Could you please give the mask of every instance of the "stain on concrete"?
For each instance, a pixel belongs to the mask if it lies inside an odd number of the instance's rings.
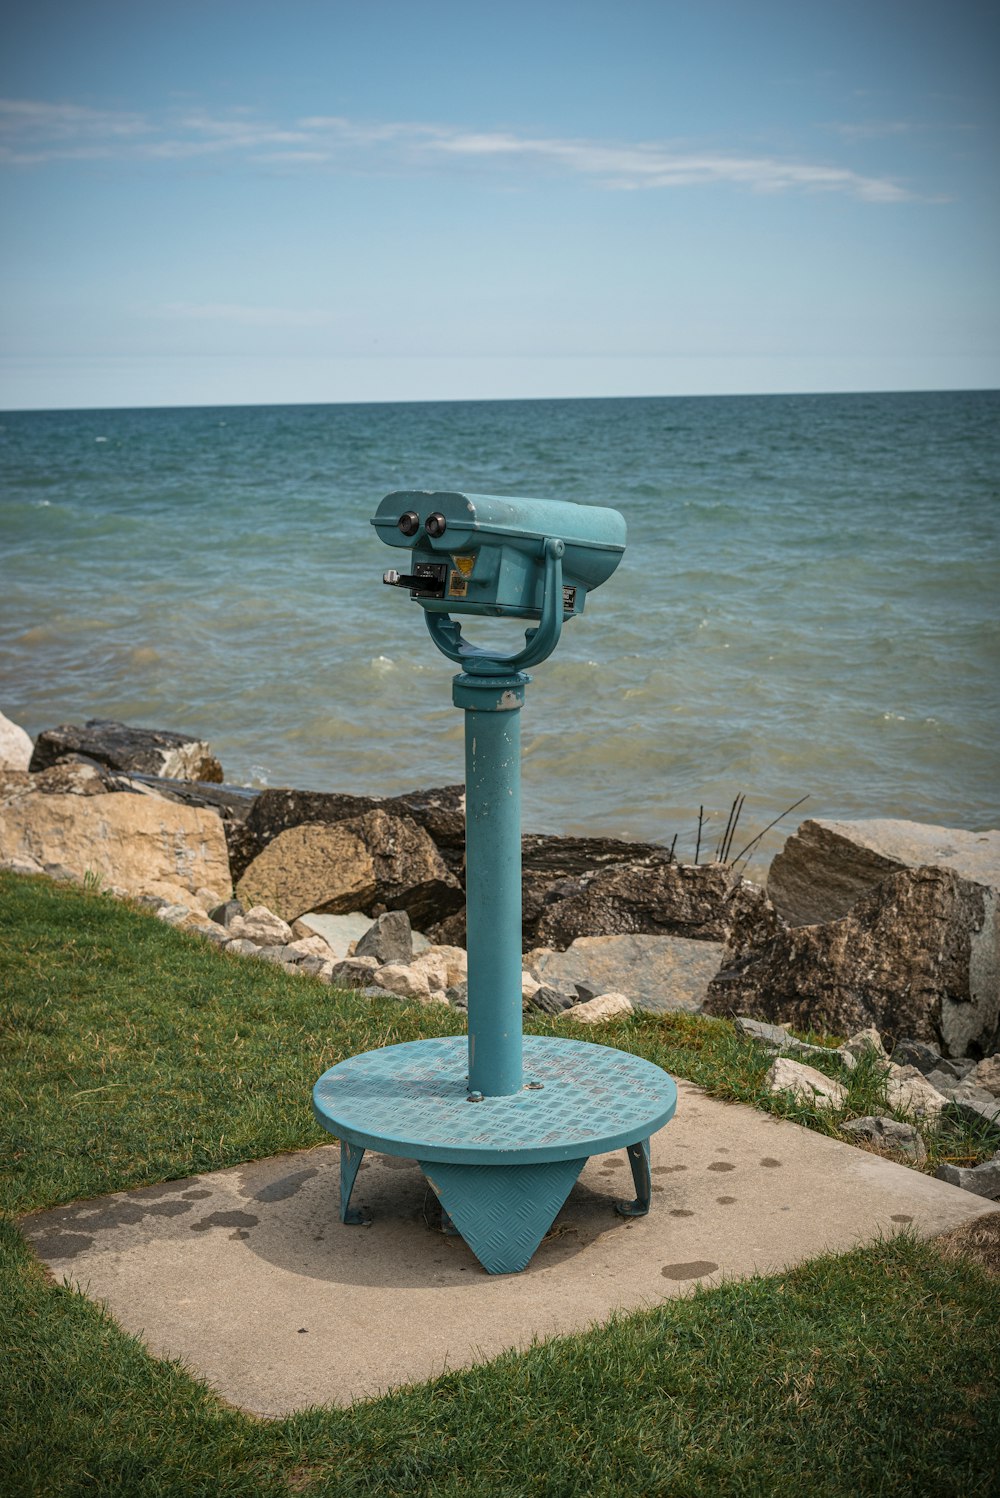
[[[734,1204],[738,1199],[732,1196],[721,1196],[716,1199],[717,1204],[725,1205]]]
[[[209,1198],[212,1194],[208,1189],[196,1189],[195,1190],[185,1191],[182,1195],[182,1199],[190,1201]]]
[[[251,1214],[238,1211],[216,1211],[190,1225],[190,1231],[195,1232],[203,1232],[214,1226],[238,1228],[249,1228],[258,1224],[259,1218]]]
[[[310,1167],[280,1178],[254,1193],[251,1199],[261,1203],[272,1203],[286,1200],[294,1196],[307,1181],[319,1173],[318,1167]]]
[[[776,1158],[770,1157],[764,1157],[758,1162],[761,1166],[769,1168],[782,1167],[782,1162]]]
[[[391,1170],[408,1170],[417,1166],[417,1162],[415,1160],[402,1157],[380,1156],[380,1162],[384,1168]]]
[[[248,1239],[250,1235],[248,1230],[244,1228],[239,1228],[228,1235],[230,1240],[244,1240]]]
[[[712,1172],[728,1172],[737,1169],[733,1164],[723,1161],[715,1161],[706,1168]]]
[[[91,1247],[94,1242],[93,1238],[85,1235],[62,1232],[57,1230],[34,1237],[28,1236],[39,1256],[48,1262],[54,1259],[73,1259]]]
[[[689,1167],[685,1165],[673,1165],[669,1166],[663,1166],[653,1167],[651,1172],[653,1175],[664,1174],[669,1174],[686,1171]]]
[[[679,1264],[664,1265],[661,1270],[661,1275],[666,1278],[676,1280],[694,1279],[715,1272],[719,1267],[717,1263],[705,1260],[699,1260]]]
[[[912,1216],[905,1214],[894,1214],[890,1217],[893,1222],[904,1223],[910,1223],[914,1220]]]
[[[672,1209],[669,1214],[671,1217],[682,1218],[693,1217],[695,1214],[693,1210],[685,1209]]]

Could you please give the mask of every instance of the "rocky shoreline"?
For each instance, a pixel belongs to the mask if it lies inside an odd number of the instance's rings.
[[[660,844],[523,834],[524,1005],[589,1023],[634,1008],[730,1016],[776,1053],[768,1085],[835,1104],[838,1084],[801,1061],[803,1047],[784,1027],[849,1035],[842,1063],[867,1046],[885,1063],[897,1110],[928,1118],[945,1110],[1000,1136],[1000,835],[881,820],[846,822],[809,820],[787,839],[761,889],[724,863],[682,865]],[[0,868],[79,880],[147,904],[161,919],[198,933],[231,953],[269,961],[338,986],[464,1007],[464,788],[450,786],[385,797],[231,786],[207,742],[97,719],[47,730],[35,742],[0,714]],[[870,1145],[919,1163],[921,1145],[898,1120],[872,1117],[851,1124]],[[1000,1199],[1000,1154],[974,1171],[953,1167],[955,1183]]]

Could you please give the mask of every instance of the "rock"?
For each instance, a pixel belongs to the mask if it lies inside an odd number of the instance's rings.
[[[890,874],[878,887],[860,898],[848,915],[827,924],[782,929],[759,949],[728,961],[711,983],[704,1012],[723,1016],[736,1010],[799,1028],[849,1034],[869,1026],[892,1035],[904,1034],[960,1055],[971,1048],[988,1051],[1000,1021],[1000,964],[992,892],[943,868],[923,868]]]
[[[354,957],[335,962],[331,968],[330,977],[331,983],[340,988],[349,989],[363,989],[371,985],[378,964],[374,958],[363,957],[359,958]]]
[[[841,1107],[846,1100],[847,1093],[843,1085],[811,1067],[784,1057],[779,1057],[774,1060],[764,1080],[772,1093],[788,1091],[804,1102],[818,1106]]]
[[[1000,1099],[1000,1055],[992,1055],[981,1060],[968,1076],[968,1081],[974,1085],[988,1092]]]
[[[429,835],[414,822],[377,809],[357,818],[334,823],[298,825],[276,836],[246,870],[236,889],[242,900],[267,904],[290,922],[308,911],[338,913],[384,905],[404,910],[419,924],[437,912],[460,903],[463,897],[458,881],[449,873]]]
[[[460,869],[464,853],[464,786],[448,786],[386,798],[282,789],[268,789],[258,794],[244,823],[238,848],[233,851],[233,875],[239,881],[250,864],[281,834],[301,825],[330,825],[345,821],[355,821],[375,811],[413,821],[428,834],[452,871]]]
[[[409,966],[409,972],[416,974],[421,974],[426,977],[430,994],[443,994],[450,984],[448,959],[440,949],[432,947],[413,961]],[[454,974],[456,981],[465,975]]]
[[[537,985],[529,997],[525,998],[522,990],[522,1007],[526,1010],[534,1009],[549,1014],[561,1013],[576,1006],[576,998],[547,985]]]
[[[899,1067],[891,1064],[885,1086],[886,1101],[889,1108],[929,1118],[939,1115],[948,1100],[914,1067]]]
[[[0,869],[17,874],[28,875],[39,875],[44,874],[45,870],[39,862],[32,858],[15,858],[0,859]]]
[[[257,946],[253,954],[257,959],[281,966],[294,966],[294,963],[290,963],[287,957],[287,947],[283,944]]]
[[[0,773],[0,800],[5,802],[24,795],[44,795],[61,794],[92,795],[107,792],[128,791],[130,787],[129,779],[84,756],[71,756],[46,770],[36,773],[5,771]]]
[[[967,1126],[978,1130],[982,1129],[989,1135],[1000,1137],[1000,1100],[986,1090],[963,1085],[953,1093],[946,1103],[947,1116]]]
[[[32,755],[33,747],[32,740],[26,731],[0,713],[0,769],[7,769],[27,772]]]
[[[932,866],[951,869],[964,880],[996,889],[1000,888],[1000,831],[971,832],[897,820],[804,821],[770,865],[766,890],[779,915],[792,926],[833,922],[848,913],[860,897],[898,871]]]
[[[467,940],[466,923],[466,913],[464,902],[457,910],[442,920],[427,925],[426,933],[433,944],[464,946]]]
[[[935,1174],[937,1178],[991,1200],[1000,1200],[1000,1150],[991,1159],[969,1168],[945,1164],[939,1167]]]
[[[731,867],[722,864],[680,865],[663,856],[611,866],[577,880],[577,891],[546,905],[536,923],[537,942],[563,951],[579,936],[626,934],[668,934],[694,940],[724,941],[735,923],[743,930],[756,919],[765,937],[771,935],[775,921],[768,919],[764,891],[734,875]]]
[[[82,883],[87,875],[135,894],[162,893],[160,886],[186,892],[208,887],[227,892],[230,888],[227,850],[220,822],[212,813],[143,797],[117,794],[63,795],[30,796],[4,805],[0,817],[0,861],[18,858],[35,860],[49,875],[59,870]],[[192,904],[192,896],[186,893],[185,903]]]
[[[224,950],[228,953],[238,956],[256,956],[260,949],[252,941],[242,938],[231,938],[225,943]]]
[[[914,1126],[889,1118],[866,1116],[839,1125],[843,1135],[866,1139],[882,1151],[905,1156],[919,1166],[927,1160],[927,1149],[921,1136]]]
[[[597,988],[598,992],[619,991],[626,993],[636,1008],[659,1012],[678,1010],[698,1012],[711,977],[717,971],[723,950],[720,944],[661,935],[621,935],[617,936],[577,938],[564,953],[542,948],[527,953],[523,964],[539,981],[561,990],[570,990],[578,982]]]
[[[848,1070],[853,1071],[862,1057],[870,1053],[883,1062],[889,1060],[878,1031],[873,1027],[868,1027],[851,1036],[833,1052],[841,1059]]]
[[[306,975],[317,977],[326,982],[330,981],[329,976],[332,971],[333,962],[313,954],[308,954],[294,959],[294,966],[300,972]]]
[[[373,976],[375,985],[404,998],[416,1000],[425,1003],[430,1002],[432,990],[426,972],[415,972],[411,967],[401,964],[388,964],[377,969]]]
[[[615,1017],[633,1013],[633,1005],[625,994],[618,992],[608,992],[583,1003],[573,1005],[568,1011],[568,1016],[576,1022],[586,1024],[596,1024]]]
[[[463,982],[450,986],[446,992],[446,998],[451,1006],[462,1011],[467,1011],[468,1005],[468,982]]]
[[[443,960],[446,969],[447,981],[449,987],[466,980],[468,972],[468,954],[464,948],[444,945],[427,947],[427,954],[433,952],[438,959]],[[420,963],[423,954],[418,954],[414,966]]]
[[[410,963],[413,957],[413,946],[410,920],[405,910],[392,910],[380,915],[359,939],[355,949],[355,955],[365,955],[375,957],[380,964],[393,963]]]
[[[320,936],[312,935],[304,938],[297,938],[286,945],[287,959],[303,965],[306,960],[320,964],[339,960],[332,951],[327,942]]]
[[[194,931],[212,943],[221,947],[226,946],[232,939],[228,931],[223,927],[211,921],[202,921],[196,919],[188,924],[186,928]]]
[[[526,1004],[533,996],[542,985],[533,975],[526,971],[522,970],[522,1003]]]
[[[241,918],[246,914],[245,909],[240,901],[235,899],[225,901],[211,908],[207,912],[210,920],[228,928],[236,918]]]
[[[839,1053],[826,1047],[802,1041],[788,1034],[783,1027],[772,1025],[743,1016],[739,1016],[734,1019],[735,1028],[774,1051],[785,1051],[790,1050],[797,1054],[830,1055]]]
[[[293,934],[302,936],[317,934],[325,940],[339,960],[354,954],[352,950],[358,940],[371,926],[371,917],[361,912],[350,912],[340,915],[322,914],[315,912],[307,912],[292,923]],[[417,934],[413,933],[415,944]]]
[[[177,926],[186,921],[192,913],[191,909],[186,905],[177,903],[167,903],[160,906],[155,912],[156,918],[168,924]]]
[[[893,1047],[890,1060],[895,1064],[901,1066],[913,1066],[925,1075],[939,1067],[943,1059],[934,1047],[910,1038],[902,1038]]]
[[[35,744],[29,767],[33,771],[45,770],[68,755],[84,754],[114,770],[139,772],[185,781],[222,782],[222,769],[207,743],[182,734],[133,727],[110,720],[90,719],[83,725],[63,725],[40,734]]]
[[[293,940],[292,932],[289,924],[264,905],[252,905],[243,916],[237,916],[230,920],[229,929],[232,936],[247,939],[263,946],[270,945],[279,945],[283,947]]]

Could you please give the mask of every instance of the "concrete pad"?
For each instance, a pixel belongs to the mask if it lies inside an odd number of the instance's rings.
[[[486,1359],[539,1338],[581,1330],[616,1311],[645,1308],[704,1284],[769,1272],[907,1228],[927,1237],[997,1211],[995,1204],[903,1166],[746,1107],[715,1101],[682,1080],[676,1118],[652,1140],[653,1206],[647,1218],[625,1221],[614,1214],[613,1200],[634,1194],[624,1151],[589,1161],[552,1229],[523,1274],[487,1276],[463,1242],[435,1230],[436,1203],[415,1163],[367,1154],[352,1199],[375,1215],[370,1227],[344,1227],[338,1220],[339,1147],[332,1145],[49,1211],[22,1220],[22,1231],[49,1268],[100,1301],[157,1356],[180,1358],[230,1401],[260,1415],[275,1416],[314,1404],[343,1404]]]

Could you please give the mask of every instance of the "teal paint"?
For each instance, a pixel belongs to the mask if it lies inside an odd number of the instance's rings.
[[[522,994],[520,792],[520,716],[524,695],[524,678],[520,675],[484,678],[463,674],[454,680],[454,697],[465,713],[466,816],[466,892],[468,971],[469,1089],[486,1097],[511,1095],[522,1088]]]
[[[385,542],[411,551],[410,572],[387,571],[383,578],[421,604],[433,642],[445,657],[464,668],[453,680],[453,702],[465,715],[468,1038],[418,1041],[384,1048],[345,1060],[322,1075],[313,1091],[317,1121],[341,1139],[341,1221],[353,1224],[367,1219],[349,1201],[366,1147],[417,1160],[441,1202],[445,1225],[457,1229],[489,1273],[515,1273],[527,1265],[590,1155],[627,1147],[637,1195],[616,1205],[622,1216],[644,1216],[650,1205],[650,1135],[673,1117],[677,1086],[662,1069],[629,1054],[585,1042],[522,1035],[520,716],[529,679],[523,669],[544,661],[557,646],[564,621],[582,611],[587,592],[611,576],[625,547],[625,521],[613,510],[548,501],[408,491],[386,496],[372,522]],[[506,615],[532,620],[522,649],[507,657],[467,642],[451,612],[488,616]]]

